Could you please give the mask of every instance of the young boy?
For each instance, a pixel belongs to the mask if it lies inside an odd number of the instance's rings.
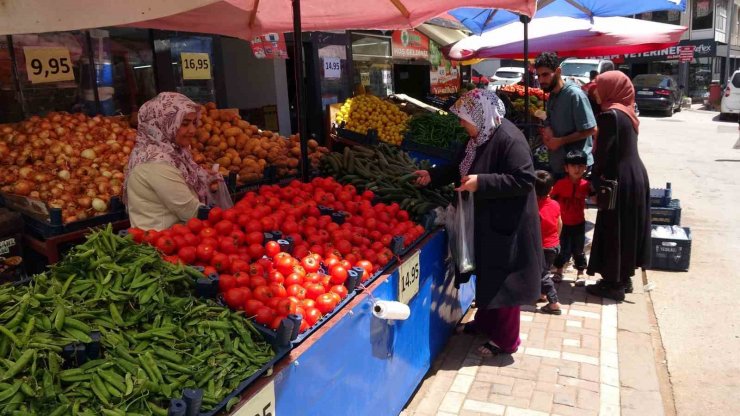
[[[542,243],[544,252],[545,262],[545,268],[543,272],[541,287],[541,292],[546,298],[548,304],[539,309],[541,312],[549,314],[558,315],[562,314],[556,291],[550,270],[559,251],[559,235],[562,224],[560,216],[560,207],[558,203],[550,198],[549,194],[553,186],[553,177],[546,171],[538,170],[536,173],[535,190],[537,195],[541,224]]]
[[[574,150],[566,153],[565,166],[566,177],[556,182],[550,196],[560,204],[563,224],[562,231],[560,235],[560,252],[553,263],[557,269],[554,276],[555,281],[562,281],[563,268],[572,256],[577,273],[576,286],[584,286],[583,271],[587,266],[584,250],[585,238],[585,200],[591,193],[589,182],[583,179],[587,169],[587,156],[583,150]]]

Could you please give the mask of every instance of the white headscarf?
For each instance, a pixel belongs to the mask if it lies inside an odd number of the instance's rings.
[[[476,126],[478,130],[478,135],[469,139],[465,152],[465,156],[460,165],[460,171],[461,177],[466,176],[471,167],[476,155],[477,148],[485,143],[492,137],[495,130],[500,125],[505,114],[505,107],[503,103],[494,91],[479,89],[475,89],[461,96],[449,111],[460,118]]]

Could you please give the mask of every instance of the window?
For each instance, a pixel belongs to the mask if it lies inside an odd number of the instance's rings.
[[[713,29],[714,4],[714,0],[697,0],[693,2],[692,11],[692,30],[698,30]]]
[[[101,79],[97,79],[101,90],[100,94],[101,107],[106,108],[105,96],[107,91],[103,88],[112,88],[113,103],[111,103],[116,113],[129,114],[137,110],[143,103],[157,95],[153,64],[153,55],[148,30],[131,28],[111,28],[104,30],[91,30],[91,34],[96,63],[96,67],[100,68],[106,65],[112,65],[112,79],[108,80],[109,85],[105,86],[101,85]],[[102,42],[103,48],[96,48],[97,42]],[[101,51],[104,56],[100,56]]]
[[[16,92],[15,81],[10,53],[6,36],[0,37],[0,123],[16,122],[23,119],[23,111]]]
[[[354,85],[363,85],[367,91],[374,95],[384,97],[392,93],[393,89],[391,46],[390,37],[365,33],[353,33],[351,37],[352,44],[353,64],[353,81]]]
[[[740,88],[740,72],[736,72],[733,76],[731,81],[733,86],[736,88]]]
[[[670,24],[679,25],[681,19],[680,12],[675,10],[668,11],[659,11],[643,13],[636,16],[638,19],[645,20],[662,23]]]
[[[501,78],[514,79],[518,79],[522,77],[523,76],[523,72],[511,71],[496,71],[495,76]]]

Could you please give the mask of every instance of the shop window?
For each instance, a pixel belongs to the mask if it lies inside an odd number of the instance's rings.
[[[697,0],[693,2],[692,9],[692,30],[698,30],[713,29],[714,4],[714,0]]]
[[[158,71],[163,71],[159,76],[159,90],[164,91],[174,91],[182,93],[194,101],[200,103],[215,102],[215,86],[213,78],[214,68],[213,37],[206,35],[198,35],[180,32],[156,31],[154,42]]]
[[[23,119],[23,114],[22,107],[16,89],[11,56],[7,39],[4,35],[0,40],[0,123],[16,122]]]
[[[662,11],[648,12],[640,14],[636,16],[638,19],[668,24],[679,25],[681,18],[680,11],[672,10],[668,11]]]
[[[352,42],[353,66],[353,80],[356,91],[362,89],[374,95],[383,97],[393,93],[391,44],[390,37],[386,36],[366,34],[364,33],[354,33],[351,38]]]

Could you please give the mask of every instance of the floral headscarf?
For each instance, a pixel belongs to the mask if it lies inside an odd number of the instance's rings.
[[[155,162],[164,162],[179,169],[185,181],[196,194],[201,202],[206,203],[208,191],[208,178],[209,174],[194,161],[189,150],[178,145],[175,141],[177,131],[180,127],[186,114],[194,112],[198,113],[200,108],[197,104],[182,94],[170,92],[164,92],[143,104],[138,113],[138,126],[136,143],[130,155],[122,195],[126,203],[128,176],[136,166],[144,163]]]
[[[466,176],[475,158],[477,148],[485,143],[492,137],[495,130],[500,125],[505,114],[505,108],[504,104],[494,91],[478,89],[475,89],[461,96],[449,111],[460,118],[476,126],[478,130],[478,135],[469,139],[465,152],[465,156],[460,166],[460,171],[461,177]]]

